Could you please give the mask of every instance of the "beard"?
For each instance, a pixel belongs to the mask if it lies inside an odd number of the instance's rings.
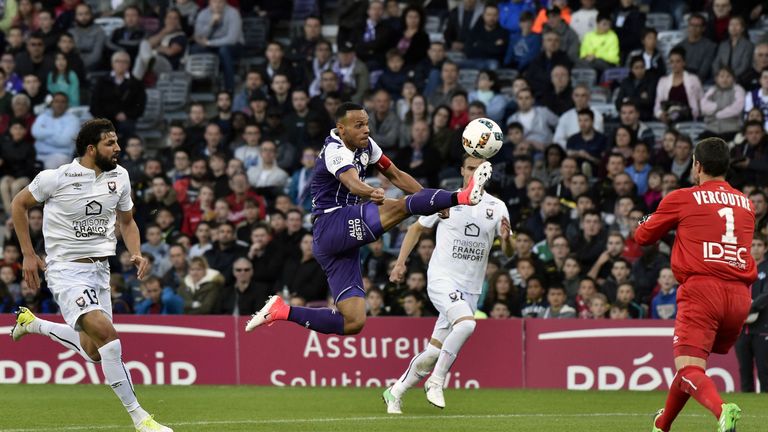
[[[117,162],[111,157],[102,157],[98,152],[95,158],[95,163],[97,167],[103,171],[110,171],[114,170],[117,166]]]

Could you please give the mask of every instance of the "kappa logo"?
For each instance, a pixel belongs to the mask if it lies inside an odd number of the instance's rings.
[[[114,181],[109,181],[107,184],[108,188],[110,193],[116,193],[116,182]]]
[[[464,230],[464,234],[469,237],[479,237],[480,235],[480,229],[477,224],[472,223],[470,223],[466,225]]]
[[[84,298],[81,295],[76,301],[77,306],[81,308],[81,309],[85,307],[86,306],[86,302]]]
[[[86,216],[96,216],[101,214],[102,212],[102,205],[97,201],[94,200],[89,202],[86,205],[85,212]]]

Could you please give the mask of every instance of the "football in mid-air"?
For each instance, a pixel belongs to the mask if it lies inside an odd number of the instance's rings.
[[[470,122],[464,129],[462,136],[462,141],[464,150],[473,157],[488,159],[494,156],[500,150],[503,143],[503,134],[498,124],[492,120],[487,118],[479,118]]]

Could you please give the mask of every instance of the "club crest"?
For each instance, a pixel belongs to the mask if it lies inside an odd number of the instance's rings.
[[[86,303],[85,299],[82,297],[80,297],[76,300],[76,305],[77,303],[78,307],[83,308],[85,307]]]
[[[486,210],[486,218],[490,220],[492,220],[493,219],[494,211],[493,209],[489,208],[487,209]]]
[[[110,181],[107,183],[110,193],[115,193],[116,191],[116,182],[114,181]]]

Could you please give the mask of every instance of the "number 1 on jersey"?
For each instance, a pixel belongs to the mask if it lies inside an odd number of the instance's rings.
[[[725,217],[726,222],[725,224],[726,228],[725,233],[721,238],[721,243],[728,244],[737,244],[737,239],[734,234],[735,224],[733,208],[729,207],[723,207],[717,212],[721,217]]]

